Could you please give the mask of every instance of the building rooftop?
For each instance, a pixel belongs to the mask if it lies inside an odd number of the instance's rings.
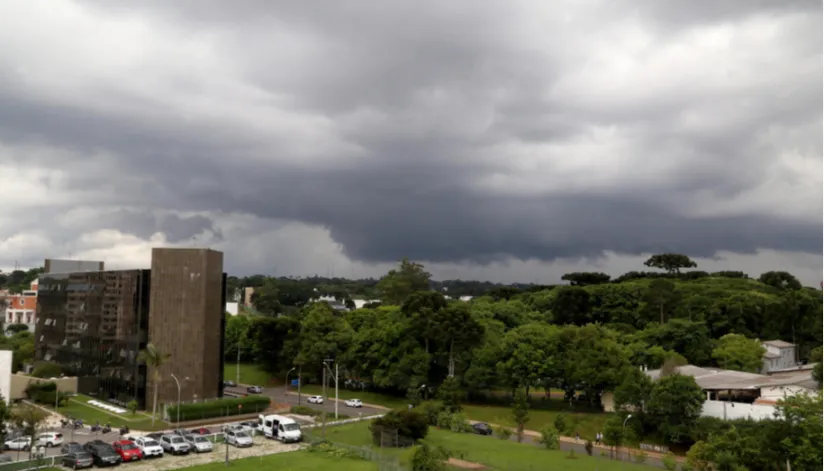
[[[810,369],[799,369],[794,371],[776,374],[770,376],[722,369],[697,367],[693,365],[685,365],[677,368],[680,374],[693,377],[698,385],[705,390],[741,390],[780,386],[795,385],[807,388],[815,388],[815,382],[812,378]],[[647,375],[654,381],[660,377],[661,369],[645,371]]]
[[[772,346],[778,348],[786,348],[795,347],[795,345],[791,343],[781,340],[772,340],[770,341],[766,341],[762,343],[765,345]]]

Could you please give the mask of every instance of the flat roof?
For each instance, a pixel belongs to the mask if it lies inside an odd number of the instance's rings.
[[[791,343],[781,340],[769,340],[771,341],[767,341],[763,342],[763,344],[776,347],[779,348],[785,348],[794,347],[795,345]]]
[[[809,384],[816,385],[812,379],[811,370],[800,370],[770,376],[722,369],[697,367],[693,365],[685,365],[677,368],[679,374],[693,377],[698,385],[705,390],[737,390],[756,389],[764,387],[796,385],[809,388]],[[660,377],[661,369],[656,370],[649,370],[645,372],[652,380],[656,380]]]

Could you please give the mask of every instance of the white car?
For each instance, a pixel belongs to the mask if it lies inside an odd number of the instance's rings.
[[[253,443],[252,437],[244,431],[238,430],[234,430],[230,429],[225,432],[224,437],[225,441],[229,444],[233,445],[237,447],[251,447]]]
[[[62,433],[56,432],[47,432],[39,435],[36,442],[36,446],[41,447],[40,446],[53,447],[59,446],[63,444],[64,440]]]
[[[27,436],[25,437],[20,437],[10,440],[6,441],[3,446],[4,449],[7,450],[25,451],[31,449],[31,438]]]
[[[308,399],[308,403],[313,404],[321,404],[325,403],[322,396],[319,396],[315,395],[317,396],[310,396]]]
[[[153,457],[162,457],[164,453],[163,447],[155,440],[150,437],[139,437],[134,440],[135,445],[140,449],[143,454],[144,458]]]
[[[211,452],[213,449],[213,445],[211,441],[204,437],[199,435],[187,435],[184,437],[191,449],[198,453],[207,452]]]
[[[190,450],[188,443],[179,435],[166,434],[160,437],[160,444],[165,452],[175,455],[182,454],[188,454]]]
[[[363,406],[362,401],[359,399],[349,399],[344,402],[347,407],[360,408]]]

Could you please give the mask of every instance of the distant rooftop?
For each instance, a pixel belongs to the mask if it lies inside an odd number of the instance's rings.
[[[678,373],[687,376],[692,376],[700,387],[705,390],[739,390],[790,385],[795,385],[813,389],[816,383],[812,380],[811,369],[799,369],[769,376],[751,373],[711,368],[704,368],[691,365],[685,365],[677,368]],[[647,375],[654,381],[660,377],[661,369],[645,371]]]
[[[765,345],[772,346],[778,348],[786,348],[795,347],[795,345],[791,343],[781,340],[772,340],[770,341],[766,341],[762,343]]]

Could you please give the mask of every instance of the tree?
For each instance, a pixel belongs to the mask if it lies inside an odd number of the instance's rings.
[[[529,404],[527,395],[525,391],[519,388],[515,396],[512,408],[512,416],[516,426],[517,439],[520,444],[523,440],[526,423],[529,421]]]
[[[676,373],[659,379],[654,383],[646,409],[647,413],[658,425],[659,433],[673,443],[682,443],[689,439],[690,433],[700,416],[705,398],[703,391],[696,383],[694,378]]]
[[[582,286],[604,284],[610,282],[611,276],[600,272],[575,272],[573,273],[568,273],[563,275],[561,279],[564,281],[569,281],[572,286]]]
[[[624,418],[619,415],[615,415],[608,419],[604,425],[604,443],[610,447],[611,456],[613,457],[618,448],[624,443]]]
[[[0,442],[5,444],[7,433],[6,425],[12,417],[11,411],[8,407],[4,398],[0,395]]]
[[[438,389],[437,394],[438,399],[443,403],[444,409],[450,413],[460,412],[462,408],[461,404],[463,396],[458,380],[453,377],[447,377]]]
[[[576,286],[558,288],[554,303],[552,307],[553,323],[560,325],[570,324],[579,326],[584,325],[590,322],[591,306],[589,293],[583,288]]]
[[[36,441],[36,437],[38,434],[41,426],[48,416],[48,414],[39,408],[26,404],[19,408],[13,413],[12,420],[18,428],[23,430],[23,435],[29,437],[33,446]],[[30,447],[30,460],[32,451]]]
[[[772,286],[778,289],[787,290],[800,290],[802,286],[798,279],[791,274],[784,271],[770,271],[760,275],[758,280],[762,283]]]
[[[29,329],[28,325],[26,324],[11,324],[6,327],[6,329],[9,333],[14,334],[20,332],[28,331]],[[5,302],[5,300],[1,300],[0,302]],[[1,306],[0,306],[1,309],[3,307]]]
[[[127,409],[131,411],[132,415],[136,415],[136,413],[138,409],[138,402],[135,400],[131,400],[126,404],[127,408]]]
[[[430,345],[439,335],[439,325],[436,317],[439,311],[447,307],[447,302],[442,294],[434,291],[416,292],[406,297],[401,306],[401,311],[410,321],[412,327],[417,335],[422,341],[427,354],[431,353]]]
[[[560,449],[560,434],[558,429],[554,426],[549,424],[541,429],[541,437],[539,441],[546,449],[552,450],[556,450]]]
[[[632,368],[624,371],[625,380],[615,389],[613,396],[616,410],[631,413],[637,415],[643,422],[643,417],[645,410],[645,406],[649,401],[653,386],[652,381],[648,375],[636,368]]]
[[[388,304],[400,305],[405,299],[413,293],[419,291],[428,291],[431,275],[425,271],[422,264],[410,261],[405,257],[400,263],[398,269],[392,269],[378,283],[377,288],[380,294],[380,298],[383,303]]]
[[[330,359],[345,360],[345,355],[353,341],[354,333],[351,327],[345,319],[336,315],[335,311],[327,303],[313,303],[307,309],[301,322],[297,360],[298,364],[304,365],[304,371],[308,365],[309,370],[321,373],[323,360]]]
[[[822,346],[813,349],[810,356],[810,361],[814,363],[814,367],[812,373],[813,378],[817,383],[819,389],[822,389]]]
[[[160,368],[169,360],[171,356],[161,351],[152,343],[148,343],[146,347],[138,354],[138,361],[145,363],[147,367],[152,373],[152,381],[154,386],[153,395],[152,418],[152,426],[155,422],[157,413],[157,403],[159,387],[162,378]]]
[[[792,469],[803,470],[818,470],[824,467],[822,460],[822,443],[824,439],[822,435],[822,394],[820,392],[814,396],[801,394],[787,397],[779,400],[776,406],[776,416],[782,420],[781,446],[790,462]]]
[[[504,384],[513,388],[523,387],[528,395],[530,387],[535,385],[541,380],[549,378],[558,378],[563,374],[564,368],[561,355],[559,355],[559,331],[558,327],[541,324],[527,324],[511,331],[506,334],[501,345],[500,354],[501,360],[497,363],[497,367]]]
[[[439,339],[445,351],[448,352],[447,363],[448,377],[454,377],[456,357],[480,344],[483,338],[484,330],[483,326],[472,316],[468,305],[464,303],[454,303],[435,313],[434,319]]]
[[[681,269],[688,268],[696,268],[697,264],[687,256],[682,254],[668,253],[653,255],[643,264],[646,266],[665,270],[671,274],[679,274]]]
[[[763,365],[763,356],[766,350],[758,339],[749,339],[742,335],[738,334],[726,334],[716,341],[716,345],[712,352],[712,356],[716,361],[720,367],[731,370],[755,373],[761,369]]]
[[[650,284],[644,295],[644,301],[659,314],[660,324],[664,324],[665,320],[665,312],[672,311],[676,302],[678,301],[679,297],[674,285],[671,281],[664,279],[655,279]]]
[[[441,447],[433,447],[423,440],[415,450],[411,459],[411,471],[443,471],[447,469],[445,461],[448,459],[448,452]]]

